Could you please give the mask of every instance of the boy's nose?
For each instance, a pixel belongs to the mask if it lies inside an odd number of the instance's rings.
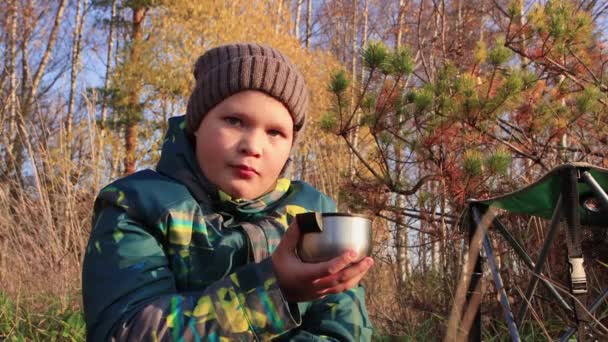
[[[239,142],[238,148],[240,153],[250,156],[259,157],[262,152],[262,142],[260,138],[257,134],[252,132],[253,133],[244,134],[241,138]]]

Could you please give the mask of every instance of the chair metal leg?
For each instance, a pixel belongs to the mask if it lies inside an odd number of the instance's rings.
[[[521,258],[529,269],[530,270],[535,270],[535,263],[529,255],[525,250],[515,238],[506,228],[498,218],[495,218],[493,222],[493,227],[506,239],[509,244],[514,250],[517,255]],[[553,295],[561,306],[568,311],[573,311],[573,309],[561,295],[553,285],[548,280],[543,277],[542,273],[538,274],[533,275],[539,277],[539,279]]]
[[[533,271],[534,275],[540,275],[544,266],[549,250],[549,248],[555,237],[562,217],[562,197],[560,195],[553,213],[546,238]],[[531,299],[536,289],[539,277],[533,276],[526,290],[524,298],[519,308],[516,318],[516,325],[520,327],[528,308],[528,303]]]
[[[500,302],[503,310],[503,314],[507,323],[509,331],[512,341],[520,341],[519,332],[514,320],[513,313],[510,307],[505,289],[498,268],[490,240],[487,234],[486,234],[483,241],[483,246],[486,254],[487,260],[490,266],[493,275],[493,279],[496,287],[496,289],[500,296]]]

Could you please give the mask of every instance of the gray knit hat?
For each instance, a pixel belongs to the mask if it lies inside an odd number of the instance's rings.
[[[269,95],[283,103],[290,113],[294,122],[294,140],[297,133],[304,126],[308,102],[308,90],[303,76],[289,59],[277,50],[271,47],[253,43],[240,43],[219,46],[209,50],[198,59],[194,67],[195,87],[189,99],[186,115],[186,131],[191,138],[198,128],[203,118],[209,111],[223,100],[240,91],[247,90],[259,90]]]

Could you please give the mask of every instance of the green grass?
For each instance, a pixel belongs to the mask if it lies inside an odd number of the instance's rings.
[[[85,341],[85,326],[83,314],[77,305],[70,305],[53,297],[40,297],[35,300],[19,301],[10,298],[0,291],[0,341],[6,342],[29,341]],[[375,331],[372,338],[373,342],[437,341],[444,338],[440,328],[443,322],[434,316],[409,329],[400,336],[389,335],[379,330]],[[499,320],[494,320],[485,324],[482,332],[484,341],[510,341],[506,324]],[[521,340],[540,341],[547,339],[537,322],[531,321],[526,321],[520,330]],[[564,326],[557,322],[544,322],[545,327],[552,337],[558,336]]]
[[[413,325],[400,336],[388,335],[384,332],[376,330],[372,338],[372,342],[404,342],[427,341],[443,341],[445,332],[441,329],[445,324],[439,317],[432,317],[416,325]],[[484,323],[482,330],[482,341],[495,342],[507,342],[511,340],[506,323],[500,320],[493,320]],[[522,341],[546,341],[548,340],[538,322],[531,320],[526,320],[519,330],[519,334]],[[556,338],[564,332],[565,328],[562,321],[548,321],[542,323],[549,333],[552,339]],[[572,337],[569,341],[576,341],[576,337]]]
[[[41,298],[36,300],[36,305],[17,302],[7,297],[4,293],[0,292],[0,341],[85,341],[85,327],[84,318],[78,307],[62,304],[57,298]]]
[[[499,320],[494,320],[489,324],[485,325],[482,333],[483,337],[482,340],[492,342],[496,342],[511,341],[508,328],[506,322]],[[548,339],[539,323],[533,320],[526,320],[518,330],[521,341],[547,341]],[[553,320],[548,321],[544,321],[543,325],[552,339],[557,339],[566,329],[564,322]],[[574,337],[569,340],[572,341],[577,341]]]
[[[434,316],[416,325],[413,325],[406,330],[403,334],[398,336],[394,335],[388,335],[383,332],[378,330],[374,331],[372,338],[372,342],[404,342],[427,341],[443,341],[444,333],[441,327],[445,324],[443,320],[436,316]]]

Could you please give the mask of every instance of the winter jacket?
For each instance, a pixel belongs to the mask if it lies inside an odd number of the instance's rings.
[[[364,303],[364,289],[359,287],[312,302],[288,303],[282,295],[269,257],[296,213],[309,211],[328,212],[335,211],[335,204],[326,196],[304,182],[280,179],[275,190],[254,201],[235,201],[211,185],[202,174],[194,153],[193,145],[184,132],[184,117],[171,118],[157,169],[141,171],[116,181],[102,189],[94,204],[93,226],[83,263],[83,302],[87,327],[87,339],[91,341],[123,340],[168,341],[231,341],[272,340],[299,341],[367,341],[371,339],[371,326]]]

